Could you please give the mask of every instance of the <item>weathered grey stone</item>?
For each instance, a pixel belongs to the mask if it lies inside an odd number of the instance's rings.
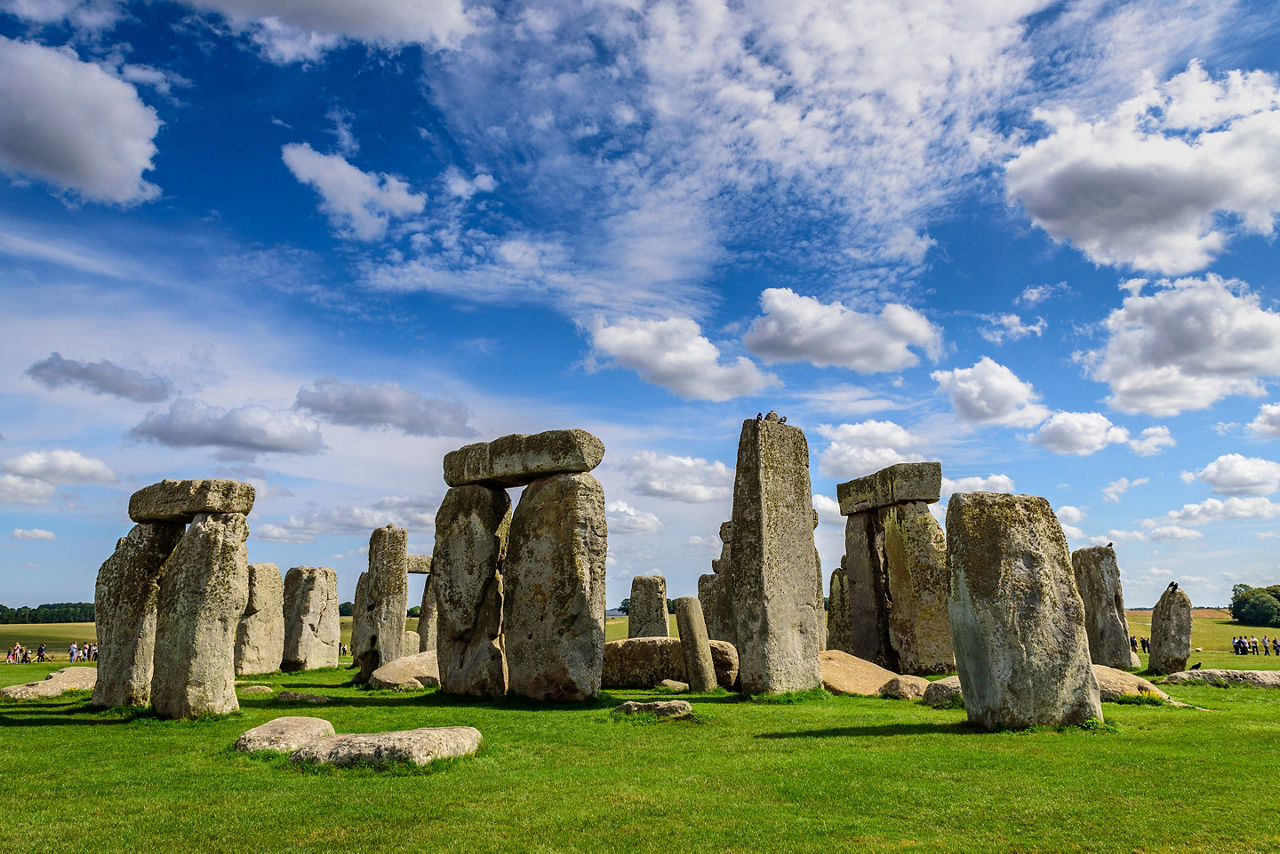
[[[839,566],[831,572],[827,609],[827,649],[832,649],[849,652],[852,645],[851,640],[852,628],[850,619],[849,600],[849,585],[843,566]]]
[[[407,556],[407,567],[408,574],[421,574],[426,575],[430,573],[431,569],[431,555],[411,554]]]
[[[248,527],[245,517],[237,512],[196,516],[168,559],[161,576],[157,600],[157,620],[151,695],[152,710],[162,718],[190,719],[205,714],[225,714],[239,709],[235,691],[234,649],[237,629],[249,598],[246,550]]]
[[[130,497],[129,516],[134,522],[171,522],[190,523],[196,515],[233,513],[247,516],[252,509],[255,498],[255,488],[250,484],[228,480],[212,479],[178,481],[166,479],[137,491]]]
[[[328,721],[320,718],[300,716],[282,716],[244,732],[236,742],[235,749],[242,752],[272,751],[290,753],[321,739],[336,734],[333,725]]]
[[[820,652],[826,649],[828,644],[827,631],[827,618],[824,593],[824,582],[820,554],[815,546],[814,555],[814,606],[817,617],[818,648]],[[815,511],[815,521],[817,516]]]
[[[674,605],[681,647],[686,666],[686,679],[692,691],[705,692],[713,689],[717,686],[716,674],[704,619],[700,603],[696,597],[680,597],[675,600]]]
[[[438,638],[438,609],[436,593],[436,582],[432,574],[428,574],[424,586],[423,595],[420,603],[417,630],[418,643],[416,649],[422,652],[437,650]],[[403,650],[408,653],[409,649]]]
[[[503,575],[507,590],[506,645],[510,692],[536,699],[571,700],[592,698],[599,692],[603,656],[607,535],[604,490],[591,474],[560,474],[535,481],[526,488],[512,517],[509,549]]]
[[[1119,570],[1113,547],[1109,545],[1079,549],[1072,553],[1072,564],[1076,586],[1084,605],[1086,629],[1092,663],[1123,670],[1131,666],[1131,652]]]
[[[950,613],[957,667],[969,721],[989,729],[1076,724],[1092,718],[1102,719],[1098,685],[1090,663],[1082,602],[1075,586],[1065,535],[1047,500],[1030,496],[977,492],[952,494],[947,510],[947,546],[951,580]]]
[[[406,655],[410,655],[415,651],[421,651],[421,640],[419,635],[416,631],[406,630],[403,634],[401,649]]]
[[[434,650],[403,657],[383,665],[373,673],[368,681],[370,687],[379,689],[414,690],[436,687],[440,684],[437,654]]]
[[[844,558],[845,591],[844,602],[846,614],[835,619],[848,629],[842,647],[829,642],[829,648],[836,648],[896,672],[900,669],[897,655],[890,640],[888,610],[885,606],[889,598],[888,562],[884,546],[884,532],[874,512],[853,514],[846,519]]]
[[[257,695],[264,695],[274,693],[274,689],[270,686],[266,685],[250,685],[246,686],[240,686],[236,689],[242,694]]]
[[[923,677],[912,675],[900,675],[891,679],[882,686],[879,692],[879,696],[892,699],[914,700],[922,699],[930,684],[928,680]]]
[[[401,658],[406,621],[407,603],[407,535],[405,529],[388,525],[372,531],[368,552],[369,570],[360,580],[363,584],[363,598],[358,585],[357,598],[364,600],[353,610],[353,631],[352,652],[354,662],[360,666],[356,681],[367,681],[372,672],[383,664]]]
[[[632,579],[628,616],[628,637],[668,637],[669,632],[666,587],[665,578],[661,576],[637,576]]]
[[[492,697],[503,696],[507,686],[507,666],[503,630],[504,579],[501,574],[511,522],[511,500],[504,490],[475,485],[450,488],[435,516],[436,538],[429,586],[434,590],[437,612],[437,647],[442,691],[453,694]]]
[[[804,434],[799,428],[771,420],[752,420],[743,423],[738,452],[733,503],[733,535],[729,590],[733,605],[742,689],[748,693],[781,693],[816,688],[821,679],[818,661],[820,616],[814,602],[814,545],[808,447]]]
[[[898,672],[917,675],[949,673],[954,670],[954,657],[948,606],[949,581],[946,562],[946,537],[941,527],[923,502],[909,502],[879,509],[876,513],[876,525],[882,531],[887,567],[888,599],[883,604],[887,612],[889,640]]]
[[[658,701],[643,703],[635,701],[628,701],[614,708],[612,714],[634,715],[639,714],[653,714],[660,718],[669,719],[677,719],[692,716],[692,706],[688,701],[680,700],[672,700],[670,701]]]
[[[283,580],[278,567],[271,563],[249,563],[249,596],[245,611],[239,622],[236,636],[235,657],[236,676],[269,673],[279,670],[283,659],[284,639]]]
[[[380,765],[404,762],[416,765],[426,765],[435,760],[473,755],[478,749],[482,739],[479,731],[471,727],[453,726],[367,734],[334,735],[311,743],[294,752],[290,760],[296,763],[310,762],[340,766],[359,765]]]
[[[882,688],[898,675],[869,661],[861,659],[839,650],[829,649],[819,653],[822,678],[822,687],[834,694],[878,695]]]
[[[712,573],[701,575],[698,582],[698,596],[701,601],[710,639],[722,640],[732,644],[736,634],[730,600],[727,593],[727,575]]]
[[[1233,686],[1243,686],[1274,689],[1280,688],[1280,671],[1270,671],[1214,669],[1203,669],[1192,671],[1180,671],[1168,675],[1164,681],[1171,684],[1203,683],[1222,687]]]
[[[165,562],[182,536],[185,528],[179,523],[140,523],[118,541],[115,552],[102,564],[97,577],[95,593],[95,624],[99,652],[97,681],[92,702],[98,707],[147,706],[150,699],[159,579]]]
[[[605,644],[602,672],[602,688],[650,688],[669,680],[687,683],[686,665],[680,639],[669,638],[640,638],[611,641]],[[718,686],[734,691],[737,682],[739,669],[737,650],[725,641],[713,640],[709,642]]]
[[[925,704],[937,708],[948,707],[959,701],[963,701],[961,682],[959,676],[950,676],[930,682],[923,697]]]
[[[1168,674],[1185,670],[1190,652],[1190,641],[1192,626],[1192,603],[1188,595],[1181,589],[1166,589],[1153,609],[1151,626],[1150,653],[1148,660],[1148,671],[1157,674]]]
[[[330,697],[302,692],[282,691],[275,699],[280,702],[300,702],[312,704],[324,704],[333,701]]]
[[[490,442],[472,444],[446,454],[444,460],[444,480],[452,487],[474,484],[503,488],[527,485],[540,478],[558,474],[589,472],[602,462],[604,446],[600,439],[582,429],[565,429],[533,434],[517,434],[501,437]]]
[[[916,502],[933,503],[939,501],[941,488],[941,464],[937,462],[897,463],[873,474],[836,485],[840,514],[847,516],[897,504]]]
[[[94,667],[68,667],[50,674],[40,681],[8,686],[0,690],[0,697],[12,699],[40,699],[58,696],[68,691],[85,690],[94,690],[98,674]]]
[[[337,666],[340,634],[339,608],[336,573],[332,568],[301,566],[289,569],[285,577],[285,648],[281,669],[288,672]]]
[[[689,683],[668,679],[664,679],[659,682],[656,687],[664,688],[674,693],[687,693],[690,689]]]
[[[1101,702],[1114,702],[1125,696],[1137,696],[1148,694],[1165,701],[1170,699],[1167,694],[1147,680],[1122,670],[1095,663],[1092,668],[1099,685]]]
[[[718,533],[722,543],[726,545],[731,544],[733,533],[733,523],[731,520],[721,523]]]

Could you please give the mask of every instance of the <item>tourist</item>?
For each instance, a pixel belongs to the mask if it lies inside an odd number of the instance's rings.
[[[68,649],[68,654],[69,656],[68,661],[72,663],[76,662],[77,650],[77,644],[72,640]]]
[[[1270,640],[1265,634],[1261,640],[1261,649],[1264,656],[1270,656]]]
[[[1130,640],[1130,644],[1132,651],[1137,652],[1138,650],[1138,642],[1136,637],[1131,635]]]
[[[38,648],[37,657],[37,661],[42,663],[47,660],[46,648],[46,644],[41,643]]]

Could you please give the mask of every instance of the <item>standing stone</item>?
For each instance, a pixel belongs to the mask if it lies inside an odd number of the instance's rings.
[[[290,569],[285,575],[285,647],[281,670],[288,672],[337,666],[340,626],[336,573],[332,568],[301,566]]]
[[[1077,588],[1084,604],[1086,629],[1093,663],[1124,671],[1133,665],[1120,576],[1114,548],[1110,545],[1078,549],[1072,555],[1072,565]]]
[[[510,691],[535,699],[574,700],[595,697],[599,692],[603,662],[607,534],[603,488],[593,476],[584,473],[551,476],[531,483],[525,490],[512,517],[509,550],[504,573],[507,591],[506,636]]]
[[[508,531],[511,525],[511,500],[504,490],[476,485],[449,488],[435,518],[435,544],[428,587],[433,590],[437,611],[436,649],[441,688],[445,693],[498,698],[507,691],[507,667],[503,633],[503,562],[506,556]]]
[[[712,690],[717,686],[716,674],[705,623],[700,603],[696,597],[682,597],[675,600],[674,606],[680,642],[685,662],[688,688],[695,692],[704,692]]]
[[[368,612],[368,591],[369,571],[360,572],[354,592],[352,630],[350,648],[353,664],[358,667],[361,657],[367,654],[369,647],[369,638],[372,627],[371,621],[358,616]],[[360,681],[358,673],[356,680]]]
[[[234,687],[235,677],[234,652],[237,629],[249,599],[249,576],[245,544],[249,530],[245,517],[237,513],[197,515],[166,562],[157,598],[157,619],[151,697],[154,713],[163,718],[189,719],[205,714],[225,714],[239,709]]]
[[[279,568],[273,563],[255,563],[249,565],[249,593],[247,606],[240,620],[236,636],[235,659],[236,676],[269,673],[279,670],[283,657],[284,639],[283,583]]]
[[[713,574],[700,576],[698,590],[710,639],[736,644],[736,628],[729,591],[729,568],[731,561],[731,546],[733,525],[731,521],[720,525],[719,535],[722,541],[721,557],[712,561]]]
[[[897,658],[898,672],[906,674],[946,674],[954,670],[954,655],[948,608],[949,582],[946,559],[946,535],[925,503],[919,501],[898,504],[877,511],[878,525],[882,531],[887,564],[889,641]]]
[[[848,582],[843,566],[833,569],[830,580],[827,615],[827,649],[849,652],[851,644],[851,630],[848,597],[849,593]]]
[[[407,535],[405,529],[389,525],[372,531],[369,547],[369,568],[365,585],[363,608],[353,610],[353,656],[360,669],[356,681],[365,682],[377,667],[400,658],[407,611]],[[360,645],[355,644],[356,624],[361,624],[359,632]]]
[[[988,729],[1077,724],[1091,718],[1102,719],[1098,684],[1091,665],[1082,602],[1075,586],[1065,535],[1047,500],[1030,496],[977,492],[953,494],[947,512],[947,547],[951,581],[950,614],[957,668],[969,721]]]
[[[849,630],[843,648],[829,643],[829,649],[837,649],[895,672],[900,672],[898,658],[890,640],[888,610],[884,605],[888,598],[888,561],[885,553],[883,529],[877,526],[874,513],[864,512],[846,517],[844,568],[846,588],[845,605],[848,615],[841,618]]]
[[[98,707],[146,706],[150,700],[156,621],[156,604],[162,568],[184,533],[183,523],[140,523],[118,541],[115,552],[99,568],[95,592],[95,622],[99,655],[92,703]]]
[[[403,634],[401,649],[405,654],[400,658],[411,657],[416,654],[412,650],[420,650],[421,642],[420,636],[416,631],[406,630]]]
[[[424,588],[422,599],[420,604],[417,631],[419,642],[417,648],[419,652],[437,651],[438,625],[438,611],[436,589],[436,582],[434,574],[428,574]],[[411,651],[404,649],[406,655]]]
[[[779,693],[808,690],[820,685],[818,614],[814,599],[814,543],[808,448],[803,430],[780,422],[773,411],[763,420],[744,421],[739,444],[733,503],[733,539],[729,589],[734,611],[742,690],[746,693]]]
[[[1172,584],[1162,595],[1154,609],[1152,616],[1150,652],[1147,669],[1154,674],[1169,674],[1185,670],[1190,651],[1192,620],[1192,603],[1188,595],[1180,589],[1173,589]]]
[[[628,617],[628,637],[669,637],[669,628],[665,578],[661,576],[636,576],[632,580]]]

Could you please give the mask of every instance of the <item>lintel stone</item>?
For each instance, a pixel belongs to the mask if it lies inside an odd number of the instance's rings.
[[[444,460],[444,478],[449,487],[476,484],[494,487],[507,488],[527,485],[537,479],[556,474],[589,472],[602,462],[604,446],[601,440],[589,432],[579,429],[565,429],[533,434],[515,434],[501,437],[490,442],[471,444],[446,454]]]
[[[196,515],[234,513],[248,516],[255,502],[255,488],[249,483],[220,479],[186,480],[178,481],[167,479],[136,491],[129,500],[129,517],[135,522],[175,522],[190,523]]]

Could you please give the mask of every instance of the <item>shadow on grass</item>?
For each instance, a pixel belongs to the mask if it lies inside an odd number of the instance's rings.
[[[965,722],[953,723],[909,723],[829,728],[817,730],[760,733],[754,738],[765,739],[814,738],[886,737],[891,736],[935,734],[965,735],[970,734],[986,734],[983,729]]]

